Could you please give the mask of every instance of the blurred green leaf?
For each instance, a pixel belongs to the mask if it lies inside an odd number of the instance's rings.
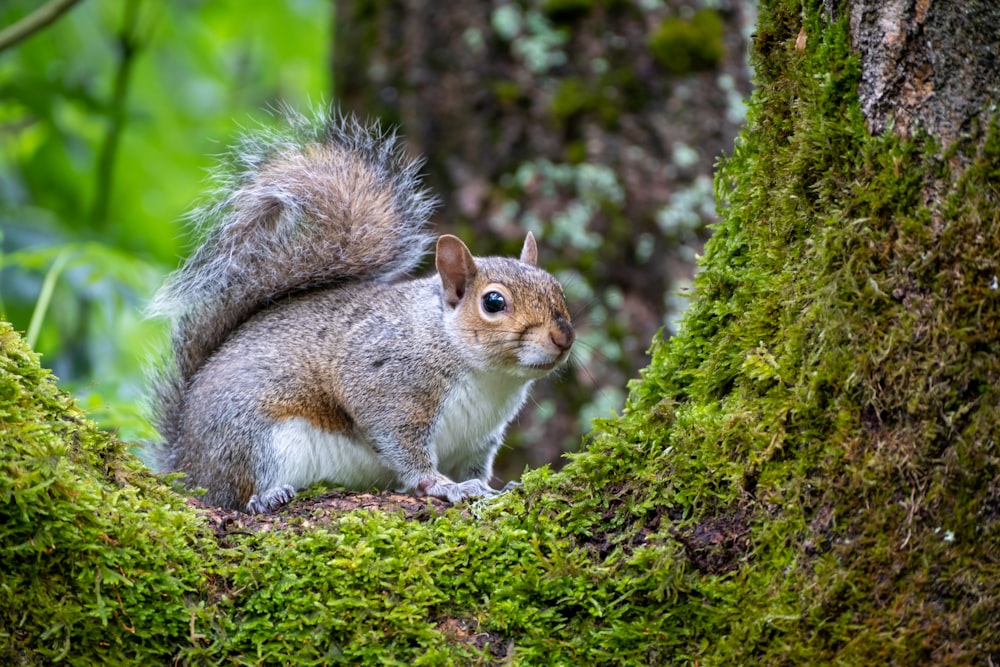
[[[28,329],[37,305],[34,348],[103,427],[119,429],[122,437],[141,438],[153,435],[142,417],[146,367],[162,347],[166,326],[143,318],[144,303],[186,252],[182,217],[203,195],[208,167],[241,127],[264,116],[278,101],[304,107],[328,98],[331,4],[325,0],[246,4],[237,0],[158,2],[91,0],[80,4],[53,24],[0,55],[0,315],[21,331]],[[106,218],[91,220],[99,186],[98,163],[114,118],[122,124],[113,157]],[[10,25],[37,7],[35,0],[9,0],[0,4],[0,25]],[[114,107],[114,83],[128,57],[126,96],[119,108]]]

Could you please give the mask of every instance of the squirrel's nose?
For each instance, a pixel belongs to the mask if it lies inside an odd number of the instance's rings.
[[[571,324],[564,318],[560,316],[555,319],[556,328],[550,330],[550,341],[562,352],[569,350],[575,339],[575,333]]]

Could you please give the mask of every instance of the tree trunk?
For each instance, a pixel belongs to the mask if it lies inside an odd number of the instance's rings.
[[[922,131],[937,139],[944,150],[963,138],[981,142],[985,137],[985,131],[997,113],[1000,96],[1000,6],[991,0],[972,0],[968,2],[947,2],[927,0],[855,0],[850,5],[850,33],[853,47],[861,56],[862,77],[858,92],[869,129],[876,135],[888,130],[907,137]]]
[[[630,408],[660,414],[649,422],[663,425],[658,437],[670,446],[674,461],[660,471],[688,502],[670,503],[672,512],[693,522],[694,529],[677,529],[692,565],[706,575],[734,569],[741,584],[712,590],[744,616],[727,628],[716,656],[731,664],[994,664],[1000,658],[1000,568],[994,552],[1000,541],[1000,230],[999,33],[997,4],[858,0],[840,3],[767,2],[761,8],[753,59],[757,84],[747,127],[717,178],[724,213],[706,254],[683,332],[657,351]]]

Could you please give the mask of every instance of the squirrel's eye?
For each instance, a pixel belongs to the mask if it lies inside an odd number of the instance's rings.
[[[490,291],[482,296],[482,305],[484,310],[488,313],[494,314],[503,311],[506,307],[506,301],[502,294],[496,291]]]

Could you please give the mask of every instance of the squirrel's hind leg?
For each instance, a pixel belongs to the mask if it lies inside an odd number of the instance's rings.
[[[273,487],[260,494],[254,494],[250,499],[246,507],[246,512],[250,514],[267,513],[273,512],[288,503],[295,497],[296,493],[295,488],[290,485],[285,484],[280,486]]]

